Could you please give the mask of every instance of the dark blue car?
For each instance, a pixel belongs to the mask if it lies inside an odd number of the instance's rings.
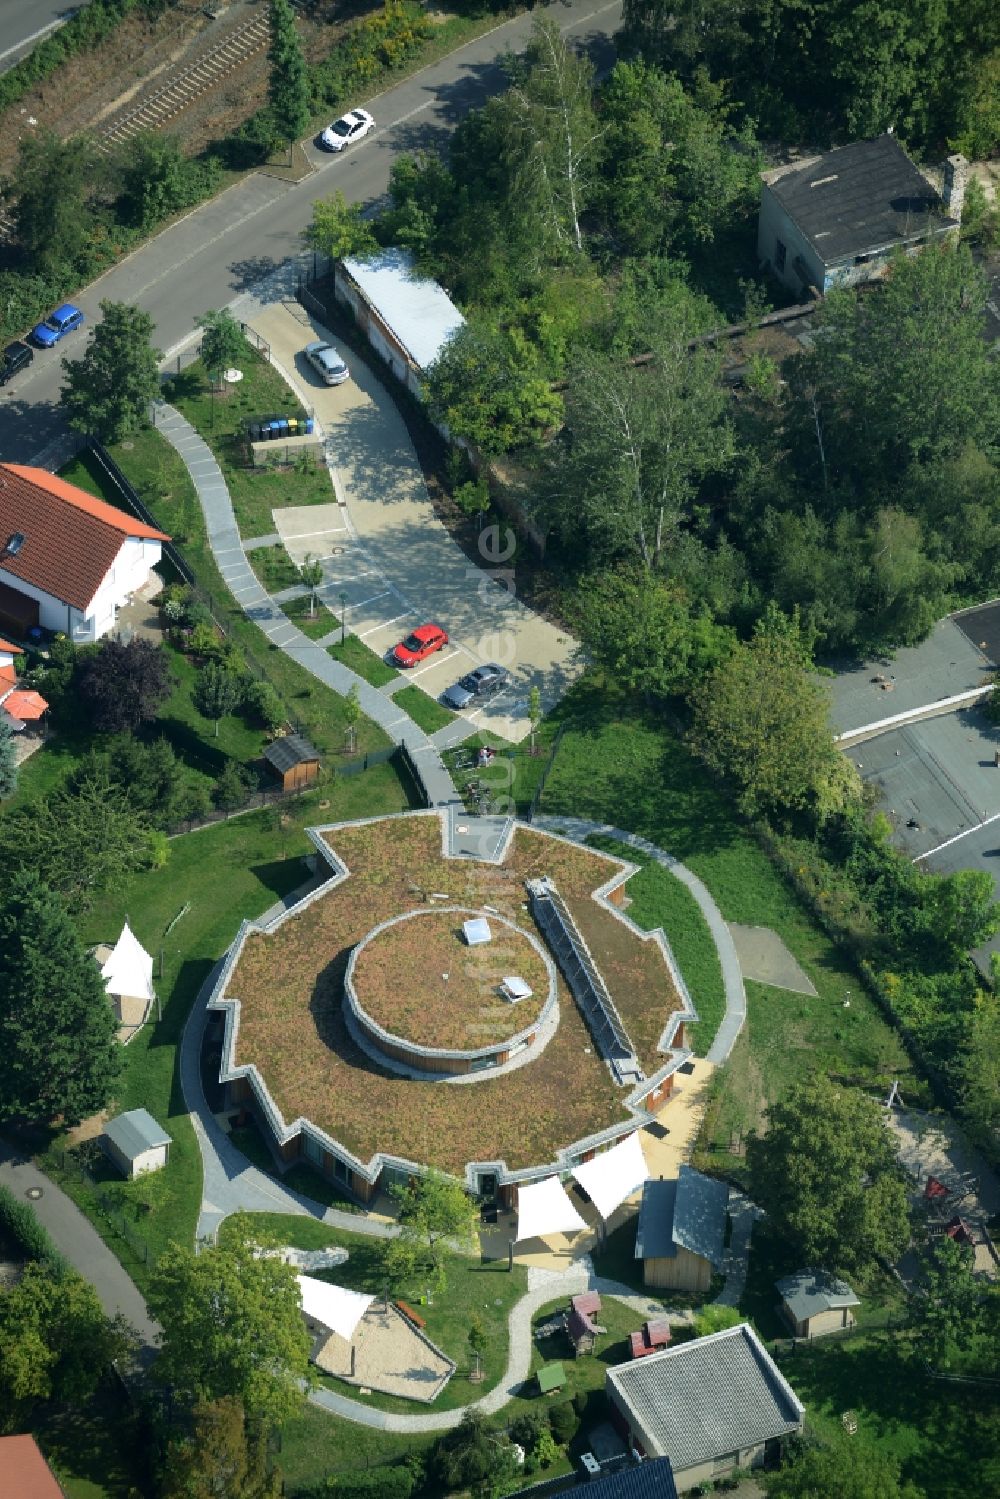
[[[31,339],[39,348],[52,347],[69,333],[82,326],[85,320],[83,312],[71,304],[67,303],[57,308],[41,323],[32,330]]]

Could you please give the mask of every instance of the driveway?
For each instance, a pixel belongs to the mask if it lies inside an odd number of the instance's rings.
[[[320,558],[324,571],[323,598],[338,616],[344,598],[348,628],[381,657],[413,627],[428,620],[440,623],[450,635],[449,646],[405,676],[434,698],[475,665],[497,660],[514,674],[513,691],[463,716],[471,729],[487,729],[514,743],[529,733],[527,710],[529,690],[537,684],[545,711],[551,710],[581,671],[574,639],[517,600],[515,579],[501,565],[474,567],[435,515],[406,426],[391,396],[369,367],[344,349],[353,377],[337,388],[321,385],[300,353],[313,338],[336,339],[297,302],[282,299],[278,288],[272,294],[261,289],[243,316],[271,346],[271,357],[322,422],[337,503],[319,507],[313,522],[305,511],[274,512],[274,524],[296,562],[309,552]]]

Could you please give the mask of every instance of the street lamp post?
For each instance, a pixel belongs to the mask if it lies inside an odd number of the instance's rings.
[[[340,592],[341,618],[341,644],[345,644],[346,630],[346,593]]]

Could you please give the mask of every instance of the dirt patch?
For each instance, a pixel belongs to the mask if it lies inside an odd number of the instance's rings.
[[[557,1148],[628,1118],[622,1090],[616,1087],[565,984],[559,979],[560,1025],[545,1051],[524,1067],[465,1085],[411,1081],[379,1069],[352,1043],[343,1018],[343,978],[349,951],[375,924],[406,911],[424,909],[428,893],[445,893],[458,905],[494,908],[501,916],[531,929],[524,881],[548,874],[577,916],[586,908],[586,940],[649,1072],[663,1059],[654,1050],[669,1013],[680,1004],[658,945],[630,935],[623,923],[589,898],[621,866],[607,857],[519,827],[503,866],[443,858],[438,817],[418,816],[345,827],[330,834],[329,842],[351,871],[350,878],[269,935],[251,935],[233,972],[227,994],[242,1001],[237,1063],[256,1063],[285,1119],[307,1116],[367,1163],[379,1149],[455,1172],[471,1160],[504,1160],[511,1170],[552,1159]]]
[[[471,1050],[512,1037],[536,1021],[548,996],[548,974],[541,956],[524,936],[502,923],[492,923],[492,941],[469,948],[462,934],[462,923],[470,913],[431,910],[387,928],[365,944],[358,954],[354,971],[354,986],[360,1004],[377,1024],[401,1038],[428,1047]],[[498,987],[507,974],[522,977],[533,990],[532,998],[513,1005],[498,996]]]

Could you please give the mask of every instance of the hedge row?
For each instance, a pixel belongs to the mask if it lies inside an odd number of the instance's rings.
[[[32,1209],[4,1187],[0,1186],[0,1232],[15,1239],[29,1259],[42,1263],[60,1272],[66,1268],[66,1261],[56,1248],[45,1229],[41,1225]]]
[[[163,9],[168,0],[91,0],[64,25],[33,48],[25,59],[0,77],[0,110],[4,110],[16,102],[70,58],[79,53],[94,49],[117,28],[127,14],[136,9],[144,8],[155,13]]]

